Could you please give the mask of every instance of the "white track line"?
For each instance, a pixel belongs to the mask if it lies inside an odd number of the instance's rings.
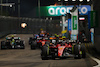
[[[91,55],[87,53],[88,56],[98,63],[98,65],[92,67],[100,67],[100,60],[91,56]]]

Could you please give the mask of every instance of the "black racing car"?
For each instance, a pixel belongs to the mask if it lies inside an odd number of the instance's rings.
[[[25,48],[24,43],[24,41],[19,39],[21,38],[19,37],[14,37],[16,36],[12,37],[6,37],[6,40],[5,41],[1,41],[1,49],[18,49],[16,48],[20,49],[24,49]]]

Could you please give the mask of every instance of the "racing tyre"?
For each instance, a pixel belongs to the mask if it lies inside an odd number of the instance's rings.
[[[20,41],[20,44],[23,44],[23,41]]]
[[[79,51],[79,45],[75,45],[74,47],[74,51],[75,57],[73,58],[77,59],[81,59],[81,55],[79,53],[80,49]]]
[[[20,43],[21,49],[25,49],[25,47],[23,41],[20,41]]]
[[[42,47],[42,43],[41,42],[37,44],[40,49]]]
[[[31,50],[35,49],[37,48],[32,45],[31,46]]]
[[[81,45],[82,57],[82,58],[86,58],[86,50],[85,45]]]
[[[47,53],[48,47],[46,46],[42,46],[42,50],[41,55],[42,60],[48,60],[48,58],[47,55],[48,57]]]
[[[31,45],[31,49],[36,49],[36,47],[37,43],[34,41],[32,41]]]
[[[55,52],[52,56],[52,59],[55,60]]]
[[[6,49],[5,46],[6,48],[5,44],[5,41],[1,41],[1,51],[2,49]]]
[[[25,49],[25,48],[24,44],[22,47],[21,45],[21,49]]]
[[[31,45],[32,41],[32,37],[30,37],[29,40],[29,45]]]

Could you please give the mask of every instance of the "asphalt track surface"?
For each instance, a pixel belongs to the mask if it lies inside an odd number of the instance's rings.
[[[56,60],[48,59],[50,60],[42,60],[40,56],[41,51],[40,49],[32,50],[30,49],[30,45],[28,43],[28,38],[34,36],[31,34],[19,34],[15,35],[22,38],[21,39],[25,41],[25,49],[14,49],[0,50],[0,67],[92,67],[98,64],[87,55],[87,56],[84,60],[83,58],[81,59],[77,59],[71,58],[61,59],[57,58]],[[4,38],[0,39],[0,43],[2,40],[5,40],[5,36]],[[12,34],[8,35],[9,36]]]

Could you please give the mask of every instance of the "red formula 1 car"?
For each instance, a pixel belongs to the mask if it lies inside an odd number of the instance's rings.
[[[45,43],[47,40],[48,42],[48,37],[43,37],[45,38],[38,37],[40,38],[32,39],[32,40],[30,44],[31,49],[41,48]]]
[[[70,57],[79,58],[83,58],[81,57],[85,58],[86,57],[85,46],[83,45],[76,44],[76,41],[72,40],[66,40],[68,41],[64,40],[59,40],[59,42],[56,41],[58,40],[52,40],[52,42],[51,43],[47,42],[46,42],[44,46],[42,46],[41,52],[41,56],[42,60],[46,60],[50,58],[54,59],[57,58],[61,58],[65,57],[64,58]]]
[[[44,45],[47,40],[48,42],[49,33],[41,34],[42,33],[38,34],[34,34],[34,37],[30,37],[29,40],[29,44],[31,48],[32,49],[41,48],[42,45],[43,47],[43,43]]]

